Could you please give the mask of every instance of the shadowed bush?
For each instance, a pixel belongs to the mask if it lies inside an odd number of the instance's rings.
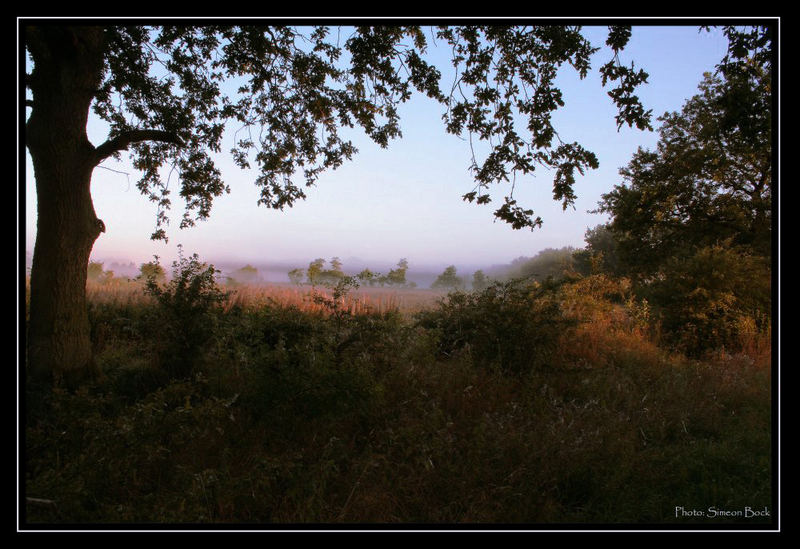
[[[201,263],[196,254],[187,259],[180,254],[179,260],[173,263],[173,278],[165,285],[160,285],[155,278],[148,278],[146,285],[146,293],[154,297],[159,305],[153,311],[150,327],[152,331],[150,335],[156,343],[156,354],[160,367],[172,377],[183,377],[191,373],[214,337],[218,324],[218,318],[222,303],[227,299],[227,294],[220,290],[215,277],[218,272],[214,267]]]
[[[467,353],[476,363],[489,367],[497,367],[504,371],[520,374],[549,365],[560,334],[573,323],[562,315],[555,289],[557,285],[550,282],[540,283],[518,280],[509,282],[496,282],[482,291],[470,293],[460,292],[449,293],[436,309],[423,312],[417,315],[418,326],[435,331],[439,338],[439,349],[443,356],[452,356],[457,353]]]

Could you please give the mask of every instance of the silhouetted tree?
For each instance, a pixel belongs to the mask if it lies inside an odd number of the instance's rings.
[[[700,93],[686,102],[681,112],[667,113],[660,118],[659,140],[655,150],[639,149],[627,167],[620,172],[626,182],[604,195],[599,210],[613,216],[608,226],[616,243],[617,257],[626,273],[633,278],[638,292],[660,308],[663,323],[688,350],[695,351],[729,343],[737,317],[770,316],[770,262],[772,246],[771,208],[772,192],[772,77],[769,33],[757,29],[741,39],[747,47],[732,50],[716,75],[706,74],[699,88]]]
[[[660,139],[655,151],[640,149],[620,172],[626,182],[604,195],[600,210],[614,216],[609,226],[618,244],[619,255],[627,270],[641,277],[650,277],[665,259],[696,248],[732,239],[732,244],[746,246],[764,256],[771,255],[771,211],[772,181],[770,81],[765,71],[760,78],[747,83],[727,82],[708,73],[700,86],[700,94],[687,101],[681,113],[668,113],[661,117]]]
[[[617,242],[607,224],[602,224],[586,230],[585,236],[586,248],[575,251],[573,255],[575,270],[584,275],[603,273],[614,275],[620,275],[624,274],[617,255]]]

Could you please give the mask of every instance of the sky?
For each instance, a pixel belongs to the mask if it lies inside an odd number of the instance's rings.
[[[411,269],[440,270],[453,263],[460,271],[508,263],[521,256],[532,257],[545,248],[582,247],[586,230],[608,220],[607,216],[592,213],[603,195],[622,182],[618,172],[639,147],[654,148],[658,133],[615,126],[615,108],[601,85],[597,69],[611,58],[605,46],[593,57],[591,73],[582,81],[570,67],[558,74],[566,105],[554,114],[554,125],[565,142],[577,141],[597,155],[601,167],[575,179],[576,202],[565,210],[552,197],[552,173],[545,170],[517,179],[514,196],[522,207],[530,208],[544,220],[541,229],[515,231],[505,222],[494,220],[493,214],[509,187],[491,186],[492,204],[481,206],[464,202],[461,197],[475,187],[468,170],[471,149],[463,138],[445,133],[442,106],[421,95],[399,107],[403,136],[382,149],[356,132],[352,138],[360,152],[338,169],[324,173],[315,186],[306,189],[307,199],[281,212],[257,205],[256,172],[241,171],[222,153],[218,164],[232,192],[215,199],[210,218],[187,229],[178,228],[183,209],[175,191],[167,242],[149,240],[155,226],[156,206],[136,189],[138,175],[126,161],[107,161],[93,173],[92,192],[96,213],[105,222],[106,230],[95,243],[91,258],[95,261],[139,264],[158,255],[165,266],[177,257],[179,243],[185,254],[197,253],[202,260],[217,263],[258,265],[282,269],[287,265],[305,268],[315,258],[341,257],[346,271],[366,266],[382,270],[406,257]],[[622,64],[634,63],[649,73],[648,83],[637,91],[646,109],[652,109],[654,129],[658,127],[657,116],[679,109],[696,92],[704,72],[712,71],[725,54],[727,42],[719,30],[698,32],[697,26],[671,25],[634,27],[631,39],[621,56]],[[32,253],[36,228],[36,197],[30,155],[26,155],[25,249]],[[96,145],[106,140],[104,124],[92,119],[88,129],[90,141]],[[603,46],[607,33],[606,25],[583,29],[593,45]],[[434,53],[442,70],[449,67],[448,51]],[[223,152],[230,149],[230,131]],[[446,69],[442,87],[449,83]]]

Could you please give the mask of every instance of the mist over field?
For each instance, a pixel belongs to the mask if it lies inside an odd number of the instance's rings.
[[[247,282],[253,284],[289,283],[288,271],[298,268],[305,269],[313,258],[306,261],[276,261],[272,262],[219,260],[210,257],[202,259],[221,271],[223,277],[230,276],[243,267],[250,266],[257,270],[257,275]],[[494,278],[501,279],[513,276],[515,271],[519,271],[519,266],[531,261],[532,257],[518,257],[501,264],[496,263],[484,264],[478,262],[454,264],[459,274],[470,280],[475,271],[482,270],[485,274]],[[411,262],[405,278],[410,282],[414,282],[418,288],[428,288],[451,262],[444,261],[440,263],[432,263],[417,265]],[[140,264],[124,258],[114,257],[108,258],[98,257],[91,260],[103,265],[103,270],[112,271],[116,277],[134,278],[140,274]],[[351,257],[342,260],[345,274],[354,275],[366,268],[385,273],[396,267],[396,263],[384,262],[370,262]],[[26,271],[30,269],[32,256],[31,252],[26,252]],[[568,246],[562,250],[574,250]],[[169,267],[169,263],[164,262],[164,267]]]

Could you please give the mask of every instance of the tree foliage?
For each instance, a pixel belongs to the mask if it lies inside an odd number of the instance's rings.
[[[258,269],[249,264],[236,270],[228,277],[229,283],[236,284],[249,284],[256,283],[259,279]]]
[[[598,166],[596,155],[555,128],[554,115],[566,102],[555,78],[565,69],[575,71],[582,80],[592,70],[590,59],[600,49],[585,38],[579,25],[483,25],[439,26],[426,31],[417,26],[361,26],[347,28],[212,24],[138,24],[137,20],[109,26],[69,26],[23,20],[21,34],[31,67],[24,80],[31,112],[26,123],[26,142],[36,172],[38,228],[32,268],[29,355],[35,370],[45,373],[69,364],[78,371],[91,362],[84,282],[91,248],[106,226],[95,214],[91,196],[91,174],[98,165],[127,151],[140,175],[136,188],[158,206],[153,238],[165,239],[175,182],[186,207],[179,226],[186,227],[209,216],[214,199],[229,191],[215,158],[225,145],[238,168],[253,170],[261,204],[279,210],[293,205],[325,170],[335,169],[358,152],[345,133],[358,128],[382,148],[401,135],[399,107],[418,92],[441,104],[445,131],[469,140],[472,156],[469,167],[476,185],[462,198],[483,205],[493,201],[491,186],[506,185],[494,215],[516,229],[541,227],[542,219],[513,196],[517,178],[545,171],[552,174],[553,196],[565,209],[575,202],[575,176]],[[770,120],[742,115],[758,109],[761,91],[753,82],[769,83],[771,76],[771,29],[746,31],[725,27],[731,46],[719,69],[726,86],[737,93],[724,93],[717,107],[724,113],[719,132],[735,159],[761,140]],[[633,32],[629,26],[610,26],[606,42],[611,57],[597,69],[617,112],[616,125],[649,129],[651,115],[636,96],[638,87],[647,81],[647,73],[620,60]],[[755,208],[754,239],[761,238],[770,221],[765,207],[771,192],[765,180],[734,190],[751,196]],[[430,42],[450,51],[454,78],[443,82],[441,68],[426,60]],[[90,111],[109,126],[108,140],[96,146],[88,141],[86,128]],[[720,202],[712,215],[727,223],[739,223],[737,207]],[[743,173],[752,168],[725,161],[715,169],[719,174]],[[649,171],[649,159],[643,155],[630,176]]]
[[[639,292],[661,308],[664,324],[680,344],[693,351],[730,343],[736,318],[743,316],[762,317],[770,313],[770,261],[772,250],[772,98],[771,39],[767,28],[724,31],[731,38],[729,52],[714,74],[706,73],[698,94],[687,101],[680,113],[667,113],[660,117],[659,139],[655,150],[639,149],[627,166],[619,171],[625,181],[603,196],[599,211],[613,216],[608,226],[619,266],[635,280]]]
[[[574,322],[564,316],[560,308],[555,284],[516,280],[508,282],[495,282],[480,291],[469,292],[451,291],[436,309],[424,311],[417,315],[419,325],[438,334],[437,348],[444,356],[452,356],[457,353],[466,353],[478,364],[518,374],[527,374],[536,369],[547,367],[558,344],[558,336]]]
[[[709,74],[700,86],[700,94],[687,102],[681,113],[669,113],[661,117],[660,139],[655,151],[640,149],[621,173],[627,185],[618,185],[603,197],[600,210],[613,214],[611,228],[620,244],[619,251],[628,268],[647,276],[665,257],[672,256],[684,249],[709,245],[730,238],[734,244],[750,247],[767,256],[771,253],[771,213],[772,175],[770,98],[765,81],[754,81],[751,88],[739,87]],[[731,109],[736,109],[735,122],[731,121]]]
[[[306,274],[304,270],[299,268],[296,268],[289,271],[288,274],[289,279],[292,284],[298,285],[302,284],[304,278]]]
[[[454,51],[453,62],[458,74],[443,102],[448,108],[444,118],[448,132],[459,135],[465,131],[488,144],[485,158],[479,158],[474,149],[470,169],[476,181],[476,188],[463,196],[466,201],[484,204],[491,202],[489,184],[512,181],[512,189],[494,215],[516,229],[540,227],[543,220],[531,210],[519,205],[513,197],[513,187],[517,174],[532,174],[539,166],[554,172],[553,197],[566,208],[574,202],[575,173],[599,167],[596,156],[578,143],[564,141],[552,123],[552,114],[565,104],[561,90],[555,86],[554,81],[560,67],[569,64],[583,79],[590,69],[590,57],[599,50],[581,35],[580,27],[540,26],[530,27],[440,27],[437,36],[448,41]],[[645,110],[634,92],[637,86],[647,81],[647,73],[621,64],[618,55],[630,38],[631,28],[610,27],[606,43],[613,51],[613,58],[600,68],[603,83],[616,82],[617,86],[608,92],[618,109],[617,124],[650,128],[650,112]]]
[[[509,279],[529,278],[536,281],[543,281],[549,278],[559,279],[564,277],[565,273],[572,270],[574,261],[573,255],[576,251],[571,247],[567,246],[559,249],[551,248],[545,248],[532,258],[522,257],[515,259],[503,274],[504,278]]]
[[[216,310],[229,296],[218,287],[216,276],[219,272],[214,266],[202,263],[196,253],[187,258],[179,247],[179,259],[172,264],[172,277],[166,285],[159,284],[155,276],[147,278],[145,292],[154,297],[158,305],[155,314],[154,324],[158,328],[153,335],[160,368],[172,375],[180,377],[191,373],[204,353],[206,344],[212,337],[217,327]]]
[[[386,283],[391,286],[405,287],[408,283],[405,276],[409,266],[408,259],[403,258],[398,261],[396,269],[391,269],[385,277]]]
[[[446,268],[436,279],[431,285],[431,288],[454,290],[463,288],[465,285],[464,279],[457,275],[457,270],[455,266],[451,265]]]
[[[487,288],[490,283],[488,278],[482,270],[478,270],[473,273],[472,284],[472,289],[475,291],[481,291]]]
[[[110,281],[114,276],[114,272],[110,270],[103,270],[104,264],[101,262],[90,261],[87,268],[87,280],[103,283]]]
[[[166,281],[166,273],[164,269],[160,264],[157,257],[154,261],[140,264],[140,274],[135,278],[146,282],[152,279],[155,283],[162,283]]]
[[[601,224],[587,230],[585,234],[585,247],[574,252],[573,257],[575,270],[583,275],[602,273],[620,276],[625,274],[621,267],[617,252],[617,243],[613,233],[609,228],[608,224]]]
[[[488,185],[513,180],[517,174],[531,174],[540,166],[554,171],[553,196],[567,206],[574,201],[575,172],[597,167],[597,158],[577,142],[564,142],[552,122],[552,114],[565,103],[554,79],[561,66],[571,66],[583,79],[591,68],[589,59],[599,48],[591,45],[578,26],[459,26],[430,29],[429,34],[418,26],[364,26],[348,29],[323,27],[196,25],[117,25],[103,28],[103,72],[92,103],[92,112],[110,125],[110,139],[96,148],[98,162],[130,148],[134,166],[142,175],[136,186],[159,206],[155,238],[164,238],[171,200],[169,182],[174,172],[180,180],[179,194],[187,204],[180,226],[184,227],[209,216],[214,198],[230,191],[212,155],[221,151],[226,124],[235,129],[232,157],[240,168],[255,168],[261,204],[281,210],[306,197],[302,187],[313,184],[324,170],[338,167],[358,151],[339,131],[358,126],[381,147],[401,135],[398,106],[418,91],[443,104],[445,130],[487,144],[485,159],[474,153],[471,168],[477,187],[463,198],[489,203]],[[610,27],[607,43],[614,57],[599,69],[605,84],[617,86],[608,92],[618,109],[617,124],[648,128],[649,117],[634,92],[647,78],[646,72],[620,64],[619,55],[631,35],[630,27]],[[512,189],[494,215],[516,228],[541,226],[541,219],[515,202]],[[443,84],[440,70],[425,59],[430,39],[451,49],[455,81]],[[26,46],[36,61],[39,45],[55,28],[28,26]]]

